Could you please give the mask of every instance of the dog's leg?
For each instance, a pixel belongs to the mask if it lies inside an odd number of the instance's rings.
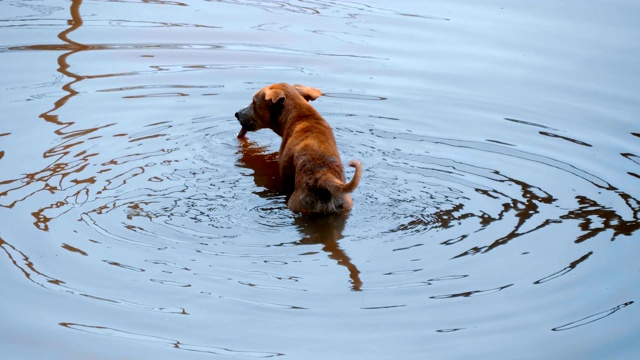
[[[304,200],[304,196],[302,192],[300,191],[294,191],[287,202],[287,207],[292,211],[297,213],[300,212],[308,212],[309,210],[306,206],[305,208]]]

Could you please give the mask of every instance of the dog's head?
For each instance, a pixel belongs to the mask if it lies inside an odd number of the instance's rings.
[[[245,138],[247,131],[254,131],[265,128],[270,128],[280,135],[280,130],[281,132],[279,119],[287,103],[293,101],[311,101],[316,99],[323,94],[317,89],[297,84],[293,86],[285,83],[268,85],[254,94],[251,104],[235,113],[235,116],[241,124],[242,128],[237,138]]]

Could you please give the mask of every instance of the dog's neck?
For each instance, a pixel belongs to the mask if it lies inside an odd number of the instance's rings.
[[[295,122],[304,121],[310,117],[319,118],[321,117],[314,108],[307,102],[285,101],[284,105],[278,115],[274,116],[273,129],[277,134],[284,138],[286,135],[284,132],[285,129],[292,129]]]

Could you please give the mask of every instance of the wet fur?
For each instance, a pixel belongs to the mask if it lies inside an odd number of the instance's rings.
[[[353,179],[347,183],[332,129],[321,116],[308,102],[316,99],[322,94],[320,90],[304,86],[281,83],[268,86],[260,90],[254,95],[252,103],[247,107],[237,112],[236,117],[243,128],[239,137],[243,137],[246,132],[269,128],[282,137],[278,162],[284,188],[290,196],[286,205],[294,212],[309,213],[335,213],[352,209],[352,200],[349,194],[358,186],[362,171],[361,162],[354,160],[348,164],[356,169]]]

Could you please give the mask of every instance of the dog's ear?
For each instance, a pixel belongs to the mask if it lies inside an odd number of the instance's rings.
[[[301,96],[302,95],[305,100],[310,101],[314,100],[321,96],[322,94],[321,90],[314,88],[308,87],[303,85],[295,84],[294,87],[298,92]]]
[[[273,103],[276,103],[284,101],[285,97],[284,91],[280,89],[266,89],[265,92],[265,100],[270,101]]]

